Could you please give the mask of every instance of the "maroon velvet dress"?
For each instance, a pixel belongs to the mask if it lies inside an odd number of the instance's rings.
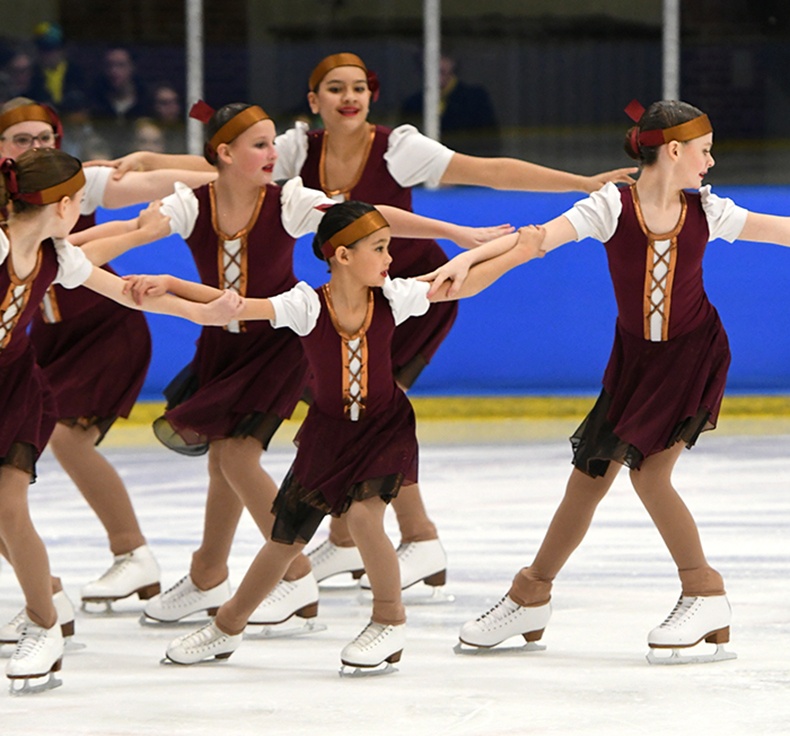
[[[84,287],[66,289],[59,285],[53,285],[43,299],[40,311],[33,317],[30,335],[36,352],[36,358],[53,390],[56,399],[58,420],[69,425],[96,426],[100,429],[97,445],[118,417],[128,417],[142,388],[151,358],[151,338],[146,319],[142,312],[127,308]],[[95,224],[95,215],[81,216],[74,231],[87,229]],[[115,273],[108,265],[105,270]]]
[[[648,231],[633,187],[620,189],[622,209],[615,234],[605,245],[618,308],[614,345],[603,379],[603,389],[592,411],[573,435],[574,466],[593,477],[604,474],[611,459],[637,469],[645,457],[665,450],[681,440],[691,448],[702,431],[716,426],[730,362],[730,352],[727,337],[718,314],[705,293],[702,275],[702,260],[709,237],[709,229],[699,193],[684,192],[685,200],[677,227],[670,233],[657,235]],[[656,256],[656,242],[670,245],[661,258]],[[651,335],[651,319],[660,326],[660,335]],[[650,292],[659,296],[651,303]]]
[[[211,441],[225,438],[254,436],[266,447],[283,419],[290,417],[303,391],[306,380],[307,363],[297,336],[288,330],[276,330],[266,321],[251,321],[222,327],[204,327],[198,339],[196,353],[190,365],[175,378],[166,391],[168,405],[165,415],[154,422],[155,435],[172,450],[189,455],[205,454]],[[206,185],[195,190],[199,206],[198,220],[186,241],[193,255],[202,283],[218,288],[234,287],[245,296],[257,298],[269,297],[288,290],[296,283],[292,263],[295,240],[282,228],[280,187],[272,184],[262,188],[257,208],[245,229],[232,235],[220,233],[217,223],[213,185]],[[231,258],[227,250],[233,241],[239,251]]]
[[[410,387],[433,356],[453,325],[458,311],[457,301],[433,303],[428,312],[420,317],[407,320],[396,328],[392,346],[392,360],[396,378],[402,386]],[[389,173],[384,156],[387,151],[390,129],[382,126],[372,126],[369,151],[358,179],[344,194],[346,199],[359,200],[375,205],[389,205],[413,212],[411,189],[401,187]],[[389,269],[391,277],[411,277],[430,272],[447,262],[447,257],[435,240],[392,238],[390,248],[393,261]],[[323,190],[330,198],[340,193],[328,189],[323,176],[326,133],[322,129],[308,132],[308,154],[300,174],[306,187]]]
[[[379,496],[388,502],[396,496],[402,484],[416,483],[418,479],[418,448],[415,431],[415,417],[410,403],[393,378],[390,347],[396,328],[389,302],[379,289],[372,289],[365,325],[353,336],[345,335],[337,323],[326,286],[317,290],[321,308],[315,328],[301,339],[313,376],[314,397],[307,416],[296,437],[297,455],[281,487],[273,507],[276,517],[272,538],[281,543],[308,542],[326,514],[338,516],[347,510],[352,501]],[[364,375],[363,386],[355,400],[350,389],[356,375]],[[360,340],[351,356],[347,342],[353,338]],[[356,356],[358,372],[353,373]]]
[[[44,295],[58,273],[58,259],[54,244],[49,240],[41,244],[39,261],[33,272],[24,281],[14,275],[10,255],[0,266],[0,417],[0,465],[6,464],[23,470],[35,478],[35,462],[47,443],[56,422],[56,405],[47,381],[35,360],[35,354],[26,330]]]

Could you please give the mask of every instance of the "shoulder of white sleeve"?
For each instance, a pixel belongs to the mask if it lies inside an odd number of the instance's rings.
[[[301,336],[309,334],[315,327],[320,311],[320,300],[314,288],[305,282],[300,281],[288,291],[270,298],[271,303],[275,316],[271,323],[273,328],[289,328]]]
[[[60,284],[66,288],[75,288],[83,284],[90,276],[94,267],[81,249],[71,244],[67,239],[54,239],[58,262],[58,272],[53,282]]]
[[[720,197],[712,192],[709,184],[700,188],[701,203],[709,226],[709,240],[721,238],[729,242],[736,240],[740,235],[745,225],[748,214],[748,210],[735,204],[732,199]]]
[[[575,203],[573,207],[563,214],[571,223],[577,234],[577,241],[590,237],[606,243],[615,232],[622,209],[622,203],[620,190],[614,183],[610,182],[593,193]]]
[[[298,175],[303,167],[307,157],[308,147],[308,127],[306,123],[299,121],[294,126],[275,138],[275,146],[278,156],[274,169],[274,180],[289,179]]]
[[[185,239],[191,234],[199,213],[199,206],[197,198],[193,190],[183,182],[176,181],[174,185],[174,191],[162,200],[161,212],[170,217],[170,224],[171,234],[178,234]]]
[[[411,278],[399,278],[391,279],[387,277],[382,287],[382,292],[389,302],[392,310],[396,325],[400,324],[410,317],[420,316],[426,313],[431,305],[427,296],[430,286],[429,282],[424,282]]]
[[[327,197],[322,191],[309,188],[304,186],[301,177],[297,176],[289,180],[282,186],[280,195],[281,205],[281,220],[284,228],[293,238],[298,238],[309,233],[315,232],[323,216],[325,207],[335,205],[334,201]]]
[[[103,203],[104,194],[106,190],[108,182],[113,171],[113,167],[103,166],[93,166],[83,168],[86,180],[84,196],[80,206],[80,215],[87,215],[93,214]]]
[[[425,135],[412,125],[406,124],[393,129],[390,133],[388,141],[388,148],[384,156],[389,172],[401,187],[410,187],[425,183],[431,186],[438,186],[455,152],[437,141]]]

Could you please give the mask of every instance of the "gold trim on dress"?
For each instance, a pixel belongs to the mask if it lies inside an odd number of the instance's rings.
[[[351,334],[344,330],[339,321],[332,300],[329,284],[324,284],[322,288],[331,321],[335,330],[341,339],[342,386],[344,410],[345,415],[353,421],[361,419],[364,415],[366,401],[368,394],[368,346],[366,334],[372,321],[374,308],[374,299],[372,290],[368,290],[368,303],[365,318],[362,325],[355,333]],[[351,370],[351,362],[356,359],[359,363],[359,370],[355,372]],[[354,348],[350,343],[359,340],[359,344]],[[358,410],[358,415],[354,418],[353,413],[355,406]],[[359,389],[356,394],[352,390],[355,385]]]
[[[249,281],[248,262],[248,235],[255,225],[260,214],[267,191],[266,187],[261,188],[253,213],[246,225],[233,235],[228,235],[220,228],[218,220],[218,212],[214,182],[209,182],[209,189],[212,227],[218,239],[217,256],[218,289],[232,289],[242,296],[246,296]],[[227,276],[227,265],[236,264],[239,269],[239,277],[230,281]],[[226,243],[236,240],[240,241],[239,250],[235,255],[227,250]],[[239,321],[239,331],[246,331],[245,322]],[[229,262],[226,266],[226,256]]]
[[[369,124],[369,136],[365,146],[361,163],[351,183],[346,187],[338,189],[330,189],[327,183],[326,168],[326,153],[329,134],[325,129],[323,132],[322,143],[319,165],[319,178],[321,188],[328,197],[332,198],[338,195],[343,195],[344,199],[349,199],[350,193],[358,184],[363,174],[366,167],[375,137],[376,130],[374,125]]]
[[[43,247],[38,249],[36,263],[30,274],[24,279],[19,278],[14,269],[13,264],[10,237],[9,242],[9,249],[6,261],[6,266],[10,282],[9,286],[0,306],[0,349],[5,348],[11,340],[14,329],[29,301],[33,283],[39,274],[43,260]],[[7,310],[15,306],[17,310],[10,319],[6,319]]]
[[[672,290],[677,261],[678,237],[684,225],[688,208],[686,197],[681,190],[681,212],[677,222],[672,230],[664,234],[654,233],[646,226],[635,184],[631,188],[635,213],[640,227],[647,238],[643,303],[643,335],[645,340],[652,340],[651,317],[657,313],[661,316],[661,341],[669,340],[669,327],[672,299]],[[656,242],[669,241],[669,248],[662,254],[657,251]],[[656,266],[663,265],[667,268],[666,274],[660,278],[655,275]],[[661,291],[661,300],[657,303],[653,301],[652,294],[656,287]]]
[[[47,291],[40,305],[40,309],[44,322],[50,324],[58,323],[62,321],[62,317],[54,286],[50,286]]]

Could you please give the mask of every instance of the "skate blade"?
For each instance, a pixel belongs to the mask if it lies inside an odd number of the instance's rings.
[[[228,652],[228,653],[217,655],[194,662],[183,663],[169,658],[167,655],[160,659],[159,664],[168,666],[179,667],[207,666],[216,665],[226,662],[234,652]]]
[[[687,655],[681,654],[683,648],[674,648],[669,655],[664,656],[656,654],[659,650],[651,648],[646,657],[647,661],[652,665],[669,665],[700,664],[731,660],[736,659],[738,654],[726,650],[722,644],[717,644],[715,652],[706,654],[699,654]]]
[[[358,678],[373,677],[391,674],[398,672],[398,669],[388,662],[385,662],[381,665],[374,667],[361,667],[353,665],[342,664],[337,674],[342,678]]]
[[[33,695],[62,686],[62,681],[54,676],[54,672],[49,672],[47,681],[38,682],[48,675],[41,676],[37,678],[16,678],[10,679],[9,693],[13,696]],[[35,685],[30,683],[35,681]]]
[[[327,630],[327,626],[311,619],[304,621],[302,626],[295,626],[291,624],[262,625],[259,631],[250,632],[245,630],[243,638],[252,640],[286,638],[294,638],[314,634]],[[248,628],[257,624],[249,623]]]
[[[523,645],[517,646],[499,646],[495,645],[488,647],[473,646],[459,640],[459,642],[452,648],[455,654],[476,656],[483,655],[491,655],[520,654],[546,650],[546,646],[533,642],[528,642]]]
[[[402,601],[404,605],[437,605],[455,602],[455,597],[452,593],[448,593],[443,586],[421,586],[418,588],[418,582],[402,591]],[[362,588],[357,598],[359,603],[363,605],[369,605],[373,599],[372,591],[370,589]]]
[[[147,617],[145,613],[141,613],[137,622],[142,626],[154,628],[167,628],[167,630],[181,628],[193,628],[197,625],[205,623],[211,620],[212,616],[206,613],[202,617],[197,614],[193,614],[184,618],[173,621],[162,621]]]
[[[64,651],[79,651],[87,648],[87,645],[81,642],[74,641],[72,637],[67,637],[64,641]]]

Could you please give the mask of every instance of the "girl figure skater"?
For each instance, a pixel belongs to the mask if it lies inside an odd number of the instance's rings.
[[[312,112],[321,116],[324,129],[311,131],[302,122],[275,139],[279,157],[274,170],[274,180],[301,176],[306,186],[322,190],[335,201],[354,199],[412,210],[411,188],[420,184],[441,185],[461,184],[531,191],[594,191],[608,181],[629,182],[633,168],[620,169],[589,177],[558,171],[511,158],[483,158],[457,153],[419,133],[415,127],[406,124],[393,130],[367,122],[371,101],[378,97],[378,81],[357,54],[341,53],[324,58],[310,75],[308,99]],[[406,489],[393,501],[402,539],[398,551],[404,588],[423,580],[431,586],[442,586],[446,579],[446,556],[436,529],[426,512],[416,483]],[[449,332],[458,311],[455,302],[435,304],[426,315],[400,325],[393,341],[393,364],[398,384],[408,390]],[[363,573],[359,552],[354,546],[343,518],[331,518],[329,539],[309,554],[318,581],[347,571],[358,579]],[[397,237],[392,242],[392,276],[409,277],[432,271],[448,259],[434,240],[406,241]],[[116,177],[131,169],[170,166],[205,166],[195,158],[138,152],[111,163],[119,168]],[[366,589],[368,581],[363,576],[361,584]]]
[[[353,199],[394,205],[406,209],[412,209],[412,187],[422,184],[435,186],[460,184],[537,191],[593,191],[609,180],[626,181],[634,169],[621,169],[588,178],[510,158],[482,158],[458,153],[427,137],[409,124],[391,130],[368,122],[371,102],[378,97],[378,80],[357,54],[341,53],[324,58],[310,75],[308,100],[312,113],[321,116],[323,129],[310,131],[302,122],[276,139],[279,156],[274,177],[301,175],[307,186],[318,188],[337,201]],[[401,537],[398,553],[404,589],[421,581],[431,586],[442,586],[446,580],[446,556],[435,525],[428,516],[417,483],[408,487],[393,500]],[[392,357],[396,380],[406,390],[411,387],[451,329],[457,314],[457,302],[435,304],[424,316],[404,322],[395,332]],[[359,553],[352,543],[344,517],[331,519],[329,539],[309,554],[318,580],[343,572],[358,575],[361,568]],[[435,240],[407,242],[395,237],[391,246],[393,261],[390,271],[393,277],[410,277],[430,272],[448,260]],[[361,587],[369,588],[368,579],[362,576]]]
[[[414,414],[407,398],[392,376],[391,343],[397,323],[428,310],[427,284],[413,279],[388,279],[390,228],[380,211],[367,204],[351,201],[332,206],[324,215],[313,243],[314,254],[330,264],[330,281],[316,290],[301,282],[287,292],[267,299],[245,298],[242,320],[265,320],[300,336],[313,376],[313,402],[295,440],[299,451],[274,501],[275,517],[270,541],[260,550],[234,595],[219,608],[214,621],[171,642],[165,656],[174,663],[191,664],[210,658],[227,659],[240,644],[243,630],[261,601],[274,589],[294,559],[299,556],[325,515],[345,515],[371,582],[373,601],[371,623],[340,653],[343,665],[364,669],[399,661],[404,644],[405,624],[397,555],[383,528],[384,509],[402,488],[417,482],[417,446]],[[210,299],[215,293],[169,277],[144,277],[129,286],[134,294],[162,294],[169,290],[190,299]],[[495,240],[506,250],[519,251],[518,261],[538,253],[539,234],[536,230],[525,235],[511,234]],[[487,276],[491,263],[476,267],[456,297],[471,296],[493,280]],[[433,302],[447,298],[436,293]]]
[[[640,162],[641,173],[636,184],[620,190],[611,183],[545,225],[544,251],[549,251],[569,241],[593,237],[605,244],[618,310],[614,347],[603,378],[603,390],[589,414],[571,438],[574,467],[562,500],[532,564],[518,572],[506,596],[490,610],[461,628],[460,642],[475,647],[492,647],[513,636],[522,635],[529,643],[539,640],[550,617],[550,594],[555,577],[586,534],[596,508],[624,464],[629,467],[630,481],[661,535],[677,567],[681,585],[680,599],[664,621],[648,633],[649,661],[709,661],[734,657],[721,646],[728,641],[731,612],[721,575],[706,560],[695,521],[672,484],[672,471],[684,447],[692,448],[701,432],[716,426],[730,359],[727,335],[703,288],[702,259],[707,242],[717,238],[790,244],[790,219],[751,212],[715,195],[701,182],[713,164],[711,125],[706,115],[685,102],[659,101],[645,111],[635,102],[627,110],[638,123],[626,135],[626,151]],[[489,254],[485,245],[479,253],[462,254],[434,281],[437,288],[448,275],[461,284],[466,266]],[[715,655],[658,657],[653,650],[689,648],[703,641],[718,644]]]
[[[53,283],[33,317],[30,334],[39,364],[55,396],[59,419],[49,441],[53,453],[102,523],[114,558],[112,566],[99,578],[81,589],[82,602],[102,602],[109,608],[110,602],[136,594],[145,599],[159,592],[159,568],[140,528],[127,490],[116,470],[97,448],[117,417],[128,417],[143,384],[150,359],[150,334],[143,314],[130,310],[85,288],[67,289]],[[132,173],[122,181],[113,180],[110,167],[85,168],[86,186],[74,232],[81,232],[94,226],[97,207],[118,208],[163,197],[172,191],[176,179],[195,187],[214,178],[216,174],[178,170]],[[0,106],[0,155],[14,159],[30,148],[61,148],[63,128],[54,109],[19,96]],[[59,579],[53,577],[53,592],[60,623],[69,636],[74,631],[74,611]],[[0,643],[16,643],[24,618],[24,609],[0,629]],[[124,232],[137,223],[107,223],[90,237]],[[71,234],[70,243],[81,245],[86,236]]]
[[[60,669],[63,650],[63,637],[52,595],[52,586],[46,550],[31,521],[27,499],[27,487],[35,477],[35,463],[58,419],[54,399],[40,368],[35,363],[34,350],[25,330],[52,282],[71,288],[83,285],[132,308],[137,305],[122,292],[124,283],[119,277],[92,265],[84,252],[64,240],[78,220],[86,181],[79,160],[55,149],[32,149],[22,154],[16,162],[5,158],[0,165],[0,207],[8,208],[8,219],[0,229],[0,411],[4,419],[0,427],[0,552],[10,561],[25,595],[25,620],[18,643],[5,669],[13,690],[30,691],[30,680],[50,676],[40,687],[45,689],[59,684],[52,674]],[[194,304],[169,295],[145,298],[139,305],[147,310],[177,315],[202,323],[224,323],[235,315],[238,304],[233,294],[226,294],[212,304]],[[147,228],[159,229],[158,218],[149,218]],[[96,249],[108,245],[111,241],[96,241]],[[136,237],[152,234],[137,232]]]
[[[192,364],[168,387],[168,410],[153,426],[157,437],[169,448],[187,454],[208,453],[209,482],[202,542],[193,556],[189,572],[168,590],[148,601],[143,611],[149,620],[170,623],[203,611],[213,613],[229,597],[228,558],[240,515],[245,505],[266,539],[270,538],[273,519],[271,509],[278,487],[261,465],[261,456],[282,420],[289,417],[303,392],[307,366],[300,343],[294,333],[274,330],[268,323],[242,320],[222,328],[203,329]],[[235,102],[215,112],[204,103],[197,103],[193,114],[208,122],[205,156],[219,170],[217,181],[193,191],[179,184],[174,194],[164,200],[162,211],[170,215],[172,231],[180,234],[191,248],[202,282],[213,287],[225,286],[247,297],[264,298],[287,290],[296,284],[292,266],[295,239],[316,229],[323,211],[317,208],[333,204],[319,191],[304,188],[297,178],[280,187],[271,183],[276,159],[274,122],[260,107]],[[312,621],[317,614],[318,591],[308,558],[300,554],[292,563],[281,585],[264,603],[252,621],[264,625],[280,623],[295,615]],[[398,234],[451,237],[467,248],[502,232],[502,228],[478,229],[460,227],[386,208]]]

